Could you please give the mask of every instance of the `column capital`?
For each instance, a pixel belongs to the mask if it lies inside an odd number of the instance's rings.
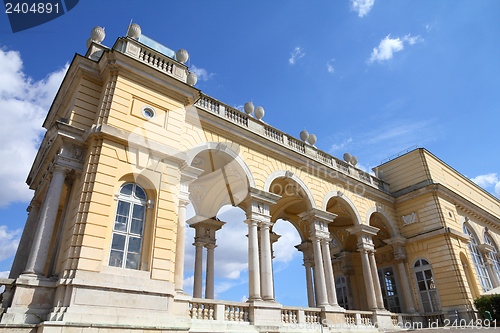
[[[214,218],[206,218],[202,216],[197,215],[187,221],[188,225],[196,230],[195,233],[195,241],[200,242],[206,244],[215,244],[216,240],[216,231],[220,230],[225,223]]]
[[[268,223],[271,219],[270,210],[270,206],[274,205],[282,197],[273,193],[265,191],[250,187],[248,194],[244,202],[246,206],[246,213],[247,219],[251,220],[255,220],[259,222],[263,222]]]
[[[406,252],[404,246],[406,242],[406,238],[401,236],[395,236],[397,237],[390,238],[385,240],[385,242],[393,247],[394,257],[396,261],[397,262],[401,261],[405,261],[407,259]]]
[[[29,213],[32,209],[37,208],[41,207],[40,206],[40,202],[36,201],[37,200],[32,200],[29,205],[26,209],[27,212]]]
[[[334,220],[338,215],[318,209],[314,208],[297,215],[302,219],[309,222],[309,226],[311,239],[330,239],[330,233],[328,229],[328,224]]]
[[[211,243],[203,245],[207,248],[207,250],[213,251],[217,246],[216,244],[209,244]]]

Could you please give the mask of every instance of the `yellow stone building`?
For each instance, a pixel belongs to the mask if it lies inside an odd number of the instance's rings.
[[[195,89],[196,78],[184,63],[189,55],[183,50],[176,53],[142,34],[138,25],[131,24],[126,37],[119,38],[111,49],[101,44],[105,34],[98,27],[93,30],[86,55],[75,55],[43,125],[47,130],[27,181],[34,194],[22,239],[3,295],[0,331],[49,332],[304,332],[304,327],[320,333],[320,322],[334,330],[371,328],[390,329],[396,326],[442,323],[447,320],[475,318],[473,299],[500,285],[500,201],[423,148],[416,149],[374,168],[376,176],[359,170],[353,157],[343,161],[314,147],[314,137],[304,142],[261,121],[264,111],[247,104],[243,113]],[[249,301],[242,303],[214,300],[214,256],[217,232],[225,223],[215,218],[220,207],[229,204],[245,210],[248,240]],[[309,308],[292,307],[275,302],[272,263],[273,224],[279,219],[292,223],[302,239],[296,248],[303,253]],[[183,292],[185,232],[186,223],[195,229],[196,258],[194,296]],[[203,253],[207,251],[204,299],[202,281]],[[186,222],[186,205],[192,204],[197,215]]]

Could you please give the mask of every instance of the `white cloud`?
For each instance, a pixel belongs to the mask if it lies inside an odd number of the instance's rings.
[[[0,163],[0,182],[2,186],[0,190],[0,207],[4,207],[13,202],[31,200],[32,194],[25,182],[42,138],[44,130],[41,126],[56,93],[67,70],[68,66],[48,75],[46,79],[35,82],[22,71],[23,63],[19,52],[0,49],[0,143],[0,160],[9,162]]]
[[[371,10],[374,4],[375,0],[351,0],[351,9],[357,12],[359,17],[362,17],[368,14]]]
[[[480,175],[471,179],[471,180],[479,186],[487,190],[489,188],[493,188],[495,192],[495,195],[500,198],[500,181],[497,173],[488,173],[490,174]]]
[[[390,34],[383,39],[382,39],[378,47],[374,48],[370,57],[367,62],[371,64],[375,62],[375,61],[380,62],[388,60],[393,58],[394,53],[398,52],[403,50],[406,42],[410,45],[413,45],[424,40],[419,36],[412,36],[408,34],[402,38],[390,38]]]
[[[341,143],[339,144],[333,144],[330,148],[330,153],[332,153],[339,150],[343,149],[346,146],[354,140],[351,138],[349,138],[345,140]]]
[[[15,255],[19,242],[22,229],[17,229],[12,231],[8,229],[8,227],[4,225],[0,225],[0,261],[7,259]]]
[[[215,74],[214,73],[210,73],[205,69],[201,68],[197,68],[195,65],[191,65],[190,70],[192,72],[197,75],[198,80],[203,81],[207,81],[211,79]]]
[[[327,70],[328,72],[333,74],[335,71],[333,66],[333,62],[336,60],[332,58],[332,59],[329,60],[326,65],[327,65]]]
[[[289,62],[291,65],[295,64],[297,60],[302,58],[305,56],[305,52],[303,52],[302,48],[298,46],[294,48],[294,50],[290,53],[291,57],[289,58]]]
[[[289,222],[281,220],[278,220],[273,229],[274,232],[281,236],[278,240],[273,246],[274,254],[274,262],[280,262],[287,263],[293,260],[293,258],[297,256],[300,252],[293,246],[300,244],[301,240],[298,232],[293,225]]]

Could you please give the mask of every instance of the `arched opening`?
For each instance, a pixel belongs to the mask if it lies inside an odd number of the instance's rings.
[[[196,298],[221,299],[233,301],[246,301],[248,294],[248,275],[243,273],[248,270],[248,247],[246,217],[244,200],[248,197],[250,186],[254,186],[254,180],[247,166],[236,152],[223,143],[207,143],[198,147],[193,148],[188,154],[190,165],[204,171],[189,186],[189,198],[191,203],[188,207],[188,213],[186,217],[188,227],[186,231],[185,281],[184,290]]]
[[[300,246],[309,242],[309,222],[299,216],[314,206],[309,192],[297,177],[284,174],[266,182],[268,191],[281,197],[275,204],[270,207],[271,220],[274,224],[272,230],[274,237],[279,237],[273,248],[275,257],[273,262],[275,293],[275,297],[278,302],[289,305],[306,306],[310,305],[308,299],[312,295],[308,295],[306,277],[308,273],[304,274],[304,266],[310,251]],[[301,256],[297,250],[302,251]],[[306,270],[311,268],[306,266]],[[294,293],[289,292],[293,289]]]
[[[245,218],[245,212],[240,208],[229,205],[225,205],[218,210],[215,219],[225,223],[220,229],[215,232],[214,265],[213,269],[214,279],[213,285],[214,299],[221,299],[231,301],[243,302],[247,300],[248,294],[248,277],[246,274],[248,267],[247,228],[244,222]],[[193,225],[186,230],[186,244],[185,267],[184,275],[185,279],[184,288],[185,292],[192,295],[195,279],[196,255],[196,246],[192,246],[196,241],[196,229]],[[207,265],[209,264],[208,255],[208,249],[205,245],[203,249],[201,276],[202,290],[201,298],[207,298]],[[193,206],[190,204],[188,208],[187,218],[190,219],[196,216]]]
[[[358,240],[356,235],[350,233],[347,229],[360,224],[359,215],[353,205],[346,197],[336,194],[327,198],[323,206],[326,211],[337,215],[333,222],[329,224],[329,229],[332,240],[331,248],[334,276],[336,277],[335,282],[335,287],[337,291],[337,301],[339,305],[347,306],[348,309],[368,309],[366,302],[364,281],[362,272],[363,272],[360,255],[357,251]]]
[[[369,224],[379,230],[372,238],[376,253],[376,259],[378,276],[382,294],[385,309],[395,313],[399,313],[403,312],[403,305],[404,305],[402,292],[400,284],[400,279],[405,278],[398,275],[397,264],[394,258],[394,248],[386,241],[394,235],[394,231],[392,229],[392,225],[385,215],[380,212],[373,212],[369,217]]]

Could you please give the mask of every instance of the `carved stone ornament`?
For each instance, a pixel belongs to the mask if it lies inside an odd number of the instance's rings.
[[[418,222],[418,217],[416,212],[412,212],[412,213],[408,215],[404,215],[402,216],[403,226],[404,226]]]

